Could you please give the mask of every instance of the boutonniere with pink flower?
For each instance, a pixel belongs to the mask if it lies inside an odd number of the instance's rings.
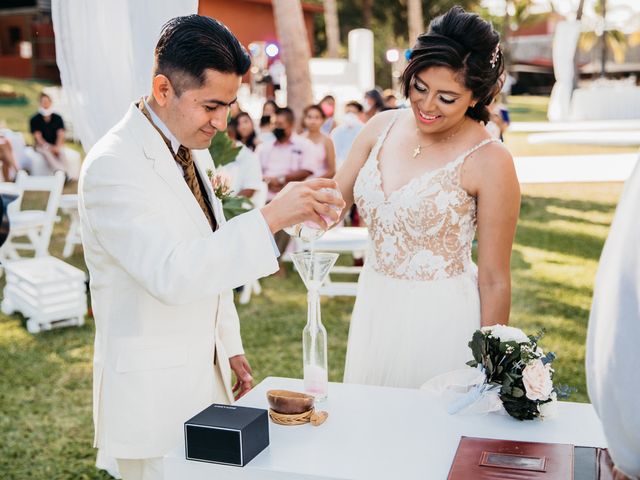
[[[231,188],[232,181],[229,175],[222,171],[218,171],[214,173],[212,169],[208,169],[206,172],[214,192],[215,196],[222,201],[232,196],[233,192]]]
[[[250,199],[243,197],[234,195],[234,192],[231,187],[232,183],[232,178],[225,172],[221,170],[215,172],[211,169],[207,169],[206,173],[208,177],[215,195],[222,202],[224,216],[228,220],[234,217],[247,212],[254,207]]]

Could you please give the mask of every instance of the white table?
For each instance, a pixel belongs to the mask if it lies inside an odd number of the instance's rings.
[[[330,413],[327,422],[318,428],[310,425],[287,427],[270,423],[270,446],[243,468],[219,465],[185,460],[184,445],[179,445],[165,457],[165,480],[245,479],[258,480],[293,479],[368,479],[422,479],[437,480],[446,478],[461,435],[527,441],[566,443],[577,445],[606,447],[606,443],[600,423],[591,404],[560,402],[557,416],[543,421],[520,422],[510,417],[493,414],[485,416],[452,416],[446,413],[445,406],[437,396],[425,391],[330,383],[329,399],[319,406]],[[278,388],[302,391],[302,380],[268,377],[237,404],[267,409],[266,390]]]

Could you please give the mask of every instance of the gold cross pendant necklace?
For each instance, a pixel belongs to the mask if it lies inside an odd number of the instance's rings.
[[[459,133],[464,125],[466,120],[466,116],[465,116],[459,127],[451,134],[444,138],[428,144],[423,146],[419,142],[413,152],[412,158],[414,159],[421,154],[422,148],[426,148],[435,144],[445,142],[449,140]],[[417,127],[415,132],[419,133],[419,129]]]

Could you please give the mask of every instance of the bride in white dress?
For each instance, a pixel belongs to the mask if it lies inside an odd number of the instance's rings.
[[[348,208],[354,202],[369,230],[371,244],[361,276],[350,328],[344,382],[416,388],[435,375],[464,366],[472,355],[467,345],[474,331],[483,325],[508,322],[510,306],[510,256],[520,204],[520,192],[511,154],[498,142],[492,139],[484,126],[489,117],[488,107],[499,90],[503,64],[498,35],[482,18],[456,7],[432,22],[428,32],[419,37],[403,77],[404,89],[412,108],[382,112],[369,121],[354,144],[348,158],[336,177]],[[477,232],[478,266],[473,263],[470,251]]]

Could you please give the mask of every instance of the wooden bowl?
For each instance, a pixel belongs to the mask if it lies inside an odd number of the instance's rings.
[[[312,409],[314,405],[314,397],[307,394],[284,390],[269,390],[267,393],[267,400],[272,410],[282,414],[300,414],[308,411]]]

